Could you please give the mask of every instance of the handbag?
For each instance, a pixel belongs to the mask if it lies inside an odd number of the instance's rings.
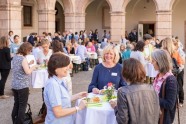
[[[159,124],[163,124],[164,118],[164,110],[165,109],[161,108],[161,112],[159,122]],[[162,98],[166,97],[165,96],[165,87],[166,81],[165,79],[162,85],[163,86],[162,89]]]
[[[30,104],[27,104],[28,108],[27,112],[25,113],[24,122],[23,124],[33,124],[32,114]]]

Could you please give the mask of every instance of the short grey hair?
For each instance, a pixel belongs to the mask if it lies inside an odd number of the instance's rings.
[[[159,68],[159,72],[161,73],[165,73],[164,74],[168,72],[172,69],[172,60],[170,56],[167,51],[160,49],[158,49],[152,52],[152,59],[154,59],[156,61]]]

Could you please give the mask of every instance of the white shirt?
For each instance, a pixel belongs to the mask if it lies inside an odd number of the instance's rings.
[[[142,63],[142,65],[146,66],[145,65],[146,63],[143,52],[137,51],[132,51],[130,55],[130,58],[132,58],[136,59]]]
[[[35,47],[34,49],[33,47],[32,53],[37,60],[38,58],[38,54],[40,53],[41,49],[39,47]]]
[[[39,62],[42,63],[45,61],[43,60],[49,60],[51,55],[52,55],[53,52],[50,48],[49,51],[47,55],[44,55],[43,50],[41,50],[38,54],[38,56],[37,61],[39,58]]]
[[[124,44],[126,47],[126,43],[129,41],[125,38],[121,39],[120,40],[120,44]]]

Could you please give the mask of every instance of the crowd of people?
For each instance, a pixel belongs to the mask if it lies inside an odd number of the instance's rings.
[[[85,97],[86,97],[88,93],[100,94],[102,89],[110,82],[114,83],[115,88],[118,92],[116,101],[113,100],[109,102],[115,112],[116,119],[119,124],[133,124],[137,122],[145,124],[169,124],[173,123],[177,107],[182,108],[184,101],[184,93],[183,89],[184,79],[184,74],[185,54],[183,50],[183,46],[177,37],[173,38],[166,38],[161,40],[155,39],[149,34],[144,34],[143,41],[137,41],[135,29],[127,36],[122,36],[118,44],[114,44],[111,40],[110,32],[104,30],[103,35],[100,39],[99,37],[97,28],[94,33],[92,30],[87,35],[86,31],[87,30],[73,33],[70,31],[63,32],[62,36],[59,32],[55,32],[53,38],[51,34],[44,32],[42,37],[37,36],[37,33],[32,33],[27,37],[25,42],[21,42],[18,35],[14,35],[12,30],[9,33],[9,37],[4,36],[0,38],[0,71],[1,75],[0,86],[0,99],[5,99],[9,97],[4,92],[5,84],[11,69],[13,74],[12,79],[12,88],[14,96],[14,103],[12,113],[12,120],[14,124],[23,124],[24,120],[24,116],[28,101],[29,93],[30,74],[39,67],[37,66],[43,64],[47,67],[49,77],[43,89],[44,105],[46,105],[46,117],[44,118],[45,124],[73,124],[73,114],[85,108],[86,108],[87,101],[81,100],[79,105],[72,107],[70,102]],[[69,57],[70,54],[74,54],[80,57],[82,62],[91,62],[86,52],[95,52],[101,57],[102,61],[94,69],[93,75],[88,88],[84,91],[74,95],[72,95],[72,84],[70,75],[70,71],[73,67],[73,63]],[[146,75],[145,65],[150,62],[158,73],[150,84]],[[27,60],[26,56],[31,54],[34,56],[37,64],[34,64],[34,60],[30,61]],[[101,48],[103,50],[101,55],[99,52]],[[177,100],[179,101],[177,106]]]

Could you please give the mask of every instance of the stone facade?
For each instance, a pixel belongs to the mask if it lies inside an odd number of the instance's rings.
[[[90,6],[96,7],[100,10],[97,10],[98,15],[102,9],[99,8],[99,6],[104,7],[100,4],[105,4],[105,2],[110,9],[109,15],[110,13],[110,27],[106,29],[111,31],[111,40],[116,42],[120,39],[121,35],[125,35],[126,30],[130,31],[127,26],[130,21],[126,24],[127,18],[126,16],[128,10],[132,12],[135,11],[135,7],[141,8],[139,3],[142,2],[143,7],[140,11],[146,10],[150,6],[152,9],[151,5],[155,6],[153,10],[155,17],[150,18],[150,21],[155,23],[155,37],[161,39],[165,37],[170,37],[173,35],[172,30],[173,11],[173,7],[177,5],[181,1],[186,1],[184,0],[140,0],[136,1],[132,0],[77,0],[16,0],[16,2],[13,0],[0,0],[0,35],[5,35],[9,30],[13,30],[17,34],[23,37],[27,34],[23,33],[27,30],[26,32],[30,31],[30,33],[34,31],[39,33],[40,36],[44,31],[53,33],[55,30],[55,23],[56,25],[55,18],[56,12],[55,8],[56,2],[60,3],[63,9],[64,15],[65,30],[77,31],[82,30],[89,30],[88,26],[90,25],[90,22],[86,22],[86,16],[91,16],[87,8]],[[22,11],[23,5],[27,2],[32,2],[34,7],[33,14],[34,18],[33,24],[38,23],[31,27],[26,27],[22,25],[23,21],[23,15]],[[137,22],[146,21],[145,18],[140,20],[137,19]],[[132,7],[131,11],[129,7],[127,11],[127,7],[130,3]],[[183,31],[183,35],[182,42],[186,39]],[[184,27],[186,18],[184,18],[182,27]],[[100,30],[104,30],[104,28],[100,28],[102,26],[99,26]],[[133,25],[137,25],[137,23],[132,25],[130,24],[132,29]],[[96,6],[91,3],[96,3]],[[92,14],[94,11],[92,9]],[[153,5],[148,4],[150,3]]]

